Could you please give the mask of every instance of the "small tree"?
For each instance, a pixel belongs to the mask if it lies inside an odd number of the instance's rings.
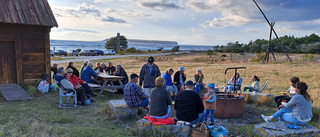
[[[213,54],[214,56],[214,54],[213,50],[209,50],[211,49],[207,50],[207,56],[208,54],[210,59]]]
[[[81,52],[81,49],[75,49],[79,52]]]
[[[171,51],[176,52],[178,52],[180,47],[181,46],[174,46]]]
[[[106,42],[105,47],[107,49],[112,49],[117,51],[118,50],[119,50],[117,46],[117,37],[115,36],[116,37],[112,37]],[[120,38],[120,50],[122,51],[127,48],[128,48],[128,44],[127,39],[125,36],[121,35]]]

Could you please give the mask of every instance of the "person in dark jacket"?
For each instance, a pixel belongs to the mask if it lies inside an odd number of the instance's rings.
[[[99,62],[96,63],[96,69],[95,67],[94,71],[99,70],[99,72],[103,72],[103,70]]]
[[[74,67],[73,66],[74,63],[72,61],[68,63],[68,67],[65,69],[71,68],[73,70],[73,74],[78,77],[80,76],[78,75],[80,75],[78,70]]]
[[[192,123],[190,124],[194,124],[202,122],[204,117],[203,110],[204,112],[204,107],[202,101],[200,97],[194,90],[194,83],[191,81],[187,81],[185,85],[186,89],[179,93],[178,94],[175,102],[174,107],[176,111],[176,116],[179,121],[186,121]]]
[[[139,84],[141,88],[143,83],[143,89],[145,94],[149,96],[150,96],[151,89],[155,87],[155,79],[161,75],[161,73],[159,67],[155,64],[154,63],[154,58],[149,56],[148,63],[143,65],[140,72],[140,80]]]
[[[116,67],[117,71],[115,73],[116,76],[122,76],[123,78],[122,82],[124,86],[125,85],[128,83],[128,76],[125,70],[123,69],[121,65],[117,65],[117,69]],[[117,89],[116,95],[117,94],[123,94],[123,92],[124,94],[123,89]],[[114,85],[120,85],[120,84],[117,80],[116,82],[115,80]]]
[[[113,66],[112,62],[108,62],[108,66],[105,71],[106,71],[107,74],[114,75],[114,73],[116,70],[117,69]]]
[[[58,65],[57,64],[53,64],[52,68],[51,66],[51,70],[53,73],[53,77],[51,78],[55,79],[56,74],[57,76],[57,71]]]
[[[155,83],[156,87],[152,89],[150,99],[150,117],[153,117],[157,119],[165,119],[171,116],[171,110],[170,106],[172,102],[166,89],[162,87],[165,85],[165,78],[162,77],[158,77],[155,81]]]
[[[177,71],[174,75],[174,82],[176,82],[176,84],[175,84],[180,92],[181,91],[184,89],[184,83],[186,80],[186,74],[184,74],[185,69],[182,65],[179,69],[179,71]]]

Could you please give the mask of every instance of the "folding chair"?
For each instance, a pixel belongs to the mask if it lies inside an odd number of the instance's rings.
[[[263,86],[260,90],[260,92],[262,92],[266,86],[268,82],[269,81],[266,81]]]
[[[59,94],[60,102],[59,107],[62,108],[76,108],[77,101],[77,97],[76,90],[72,89],[65,89],[60,83],[56,82],[59,87]],[[63,97],[67,97],[67,102],[65,105],[62,100]],[[74,102],[71,102],[69,101],[72,96],[74,98]]]

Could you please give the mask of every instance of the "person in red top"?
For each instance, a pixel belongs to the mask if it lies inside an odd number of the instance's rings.
[[[85,89],[86,93],[87,94],[91,95],[93,98],[93,96],[97,96],[97,94],[94,94],[90,87],[89,87],[87,83],[80,78],[73,74],[73,75],[70,76],[70,81],[75,87],[78,86],[83,87]],[[74,71],[70,68],[68,68],[66,72],[68,73],[72,73]],[[94,102],[93,99],[92,102]]]

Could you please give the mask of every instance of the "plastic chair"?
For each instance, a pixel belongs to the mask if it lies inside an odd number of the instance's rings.
[[[262,92],[266,86],[268,82],[269,81],[266,81],[263,86],[260,90],[260,92]]]
[[[60,102],[59,107],[62,108],[76,108],[77,101],[77,97],[76,90],[72,89],[65,89],[61,84],[57,82],[59,84],[57,84],[59,87],[59,94]],[[62,100],[63,97],[67,97],[67,102],[65,105]],[[69,100],[71,99],[72,96],[74,98],[74,102],[70,102]],[[64,93],[62,91],[68,91]]]

